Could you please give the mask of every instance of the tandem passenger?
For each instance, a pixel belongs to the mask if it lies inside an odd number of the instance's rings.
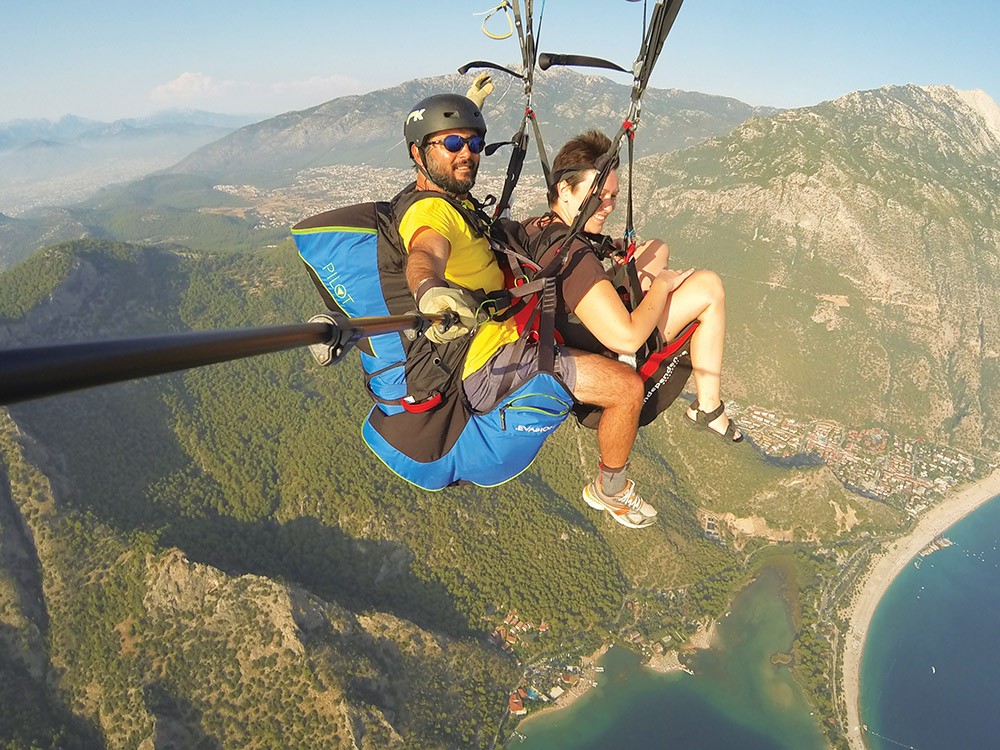
[[[605,222],[615,208],[619,188],[617,170],[612,169],[599,196],[600,205],[584,227],[585,231],[569,250],[571,256],[558,277],[560,304],[558,325],[568,344],[591,351],[625,355],[634,354],[656,328],[666,343],[672,340],[693,321],[699,321],[690,341],[690,355],[697,399],[687,409],[686,418],[730,443],[741,442],[743,435],[726,413],[721,397],[721,378],[725,330],[725,296],[722,281],[716,273],[706,270],[675,271],[668,268],[669,250],[662,240],[651,240],[640,247],[634,257],[644,296],[632,310],[624,303],[598,256],[612,239],[602,234]],[[593,187],[599,162],[613,145],[608,136],[593,130],[574,137],[562,147],[555,158],[548,193],[549,213],[524,222],[530,236],[539,240],[543,231],[554,223],[571,227]],[[557,248],[538,247],[536,257],[545,265],[544,253],[554,254]]]

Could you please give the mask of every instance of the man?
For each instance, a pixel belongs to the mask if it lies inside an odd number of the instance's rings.
[[[503,373],[515,372],[515,382],[505,384],[508,392],[527,380],[537,369],[537,346],[512,346],[520,338],[514,321],[488,321],[477,327],[475,304],[466,290],[498,291],[504,287],[504,276],[486,238],[480,235],[448,200],[431,196],[411,204],[400,220],[399,231],[408,252],[406,279],[422,313],[431,314],[449,311],[456,313],[460,322],[445,330],[439,325],[428,330],[427,337],[440,344],[474,332],[462,374],[465,394],[474,410],[490,410],[501,396]],[[636,437],[643,390],[639,376],[631,367],[604,356],[560,347],[556,355],[559,376],[577,401],[598,406],[603,410],[597,432],[601,459],[599,475],[583,490],[583,498],[592,508],[608,511],[617,522],[631,528],[643,528],[655,522],[656,510],[639,496],[627,473],[627,462]],[[485,143],[486,125],[478,105],[467,97],[443,93],[418,102],[406,119],[404,131],[408,152],[417,172],[416,190],[442,193],[460,201],[469,201]]]

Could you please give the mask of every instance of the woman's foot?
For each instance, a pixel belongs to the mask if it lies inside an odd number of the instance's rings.
[[[735,424],[725,413],[725,406],[721,402],[716,409],[709,412],[701,410],[699,403],[696,399],[687,410],[686,414],[687,418],[693,425],[710,430],[721,438],[729,442],[736,443],[741,442],[744,438],[742,432],[736,428]]]

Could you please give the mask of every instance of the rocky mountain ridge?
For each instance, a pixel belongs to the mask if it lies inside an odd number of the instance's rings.
[[[674,251],[717,269],[727,280],[736,334],[731,365],[740,390],[761,399],[769,389],[787,406],[815,410],[820,407],[845,422],[896,422],[919,434],[955,439],[967,447],[997,446],[999,324],[996,280],[1000,271],[1000,139],[995,128],[1000,108],[986,97],[945,87],[906,86],[854,93],[820,105],[747,121],[727,136],[678,153],[649,157],[639,166],[643,192],[637,204],[648,230],[676,238]],[[762,368],[769,356],[781,365]],[[769,340],[780,330],[783,344]]]

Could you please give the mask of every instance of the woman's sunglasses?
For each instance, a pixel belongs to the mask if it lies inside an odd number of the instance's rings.
[[[428,141],[426,145],[443,145],[450,153],[458,153],[467,145],[471,153],[478,154],[484,149],[486,144],[484,138],[480,136],[463,137],[455,134],[451,134],[439,140],[433,141]]]

